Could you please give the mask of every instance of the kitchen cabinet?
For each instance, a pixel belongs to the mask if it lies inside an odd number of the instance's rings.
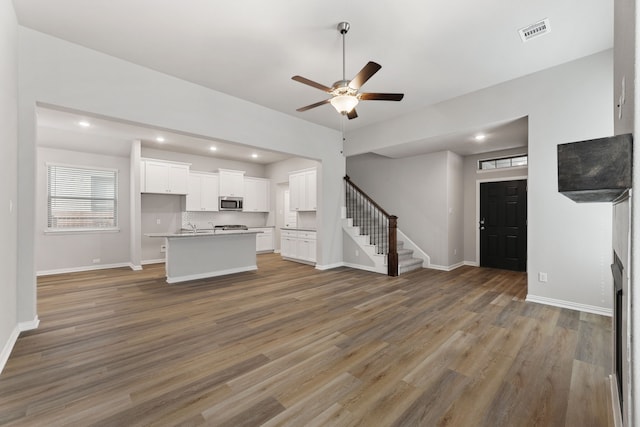
[[[162,160],[144,159],[141,166],[142,177],[141,178],[141,192],[148,193],[173,194],[188,194],[189,169],[190,164],[186,163],[171,162]]]
[[[317,173],[315,168],[293,172],[289,174],[290,206],[290,210],[297,211],[316,211],[317,207]]]
[[[259,231],[263,232],[256,235],[256,252],[273,252],[275,248],[274,241],[274,229],[271,227],[265,227],[263,228],[251,228],[252,231]]]
[[[244,171],[240,171],[223,169],[219,169],[219,196],[224,197],[244,197]]]
[[[316,262],[316,246],[317,236],[315,231],[301,230],[281,230],[281,257],[295,261],[299,261],[312,264]]]
[[[217,174],[198,172],[191,172],[189,175],[189,192],[186,197],[186,211],[218,211],[219,178]]]
[[[248,212],[269,212],[270,208],[270,200],[269,196],[270,192],[270,180],[261,178],[245,177],[244,180],[244,190],[243,211]]]
[[[297,258],[297,231],[281,230],[281,256],[284,258]]]

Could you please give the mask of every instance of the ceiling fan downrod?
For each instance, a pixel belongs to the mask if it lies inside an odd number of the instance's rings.
[[[343,55],[342,60],[343,58],[342,65],[343,65],[342,70],[342,80],[345,81],[346,79],[346,41],[345,34],[350,30],[350,24],[347,22],[340,22],[337,26],[338,32],[342,35]]]

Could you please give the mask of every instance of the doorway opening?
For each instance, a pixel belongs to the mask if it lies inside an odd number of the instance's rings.
[[[481,182],[479,193],[479,236],[480,266],[518,271],[526,271],[527,263],[527,179],[522,179],[507,181]]]

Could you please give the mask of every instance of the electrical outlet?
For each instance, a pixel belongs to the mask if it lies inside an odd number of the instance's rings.
[[[160,251],[161,253],[165,253],[166,251],[166,245],[161,245],[160,247]]]
[[[161,224],[161,219],[159,218],[156,219],[156,224],[159,225]]]
[[[97,264],[100,263],[101,259],[100,258],[96,258],[92,260],[93,264]]]
[[[359,251],[357,248],[355,251],[355,255],[356,257],[359,256]]]
[[[548,280],[547,273],[545,272],[539,272],[538,277],[538,281],[544,283],[546,283]]]

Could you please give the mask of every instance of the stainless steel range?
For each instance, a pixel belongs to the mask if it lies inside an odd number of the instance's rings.
[[[213,228],[216,230],[248,230],[248,227],[245,225],[217,225]]]

